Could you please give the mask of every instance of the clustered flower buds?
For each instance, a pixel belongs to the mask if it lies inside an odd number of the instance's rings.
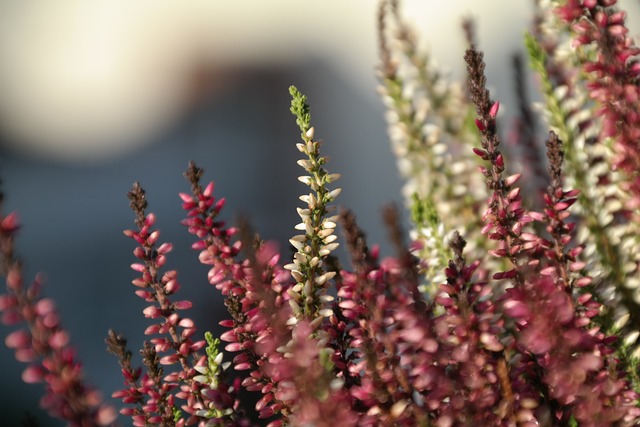
[[[72,427],[101,426],[111,425],[115,420],[117,411],[104,403],[100,393],[85,384],[83,370],[74,350],[69,344],[69,335],[62,325],[53,300],[41,296],[42,278],[37,276],[29,286],[24,283],[21,261],[15,255],[15,237],[19,229],[19,223],[16,213],[0,216],[0,270],[6,279],[6,293],[0,294],[0,307],[2,323],[10,326],[21,324],[25,326],[8,334],[4,342],[7,347],[14,350],[16,359],[20,362],[29,364],[22,374],[22,380],[27,383],[44,383],[45,393],[40,402],[41,407],[46,410],[53,416],[64,420]],[[0,193],[0,202],[3,197]]]
[[[338,246],[334,232],[336,226],[337,216],[327,216],[334,208],[328,205],[342,192],[340,188],[329,190],[326,186],[339,178],[339,174],[329,174],[323,167],[328,158],[319,155],[320,142],[314,139],[314,128],[310,126],[309,108],[305,97],[295,87],[291,87],[290,92],[293,97],[291,111],[297,118],[297,122],[301,130],[303,142],[297,144],[297,149],[308,158],[297,161],[307,174],[297,178],[313,191],[307,195],[301,195],[300,199],[306,206],[297,209],[301,222],[294,228],[304,233],[296,235],[289,240],[297,251],[292,262],[284,267],[290,271],[296,283],[288,292],[291,298],[289,302],[293,312],[292,323],[302,318],[317,323],[324,317],[328,317],[333,314],[328,305],[333,299],[326,291],[329,281],[336,275],[335,271],[324,271],[325,260]]]
[[[288,260],[273,242],[262,241],[245,218],[230,228],[221,220],[225,199],[214,196],[214,183],[201,184],[204,171],[191,161],[185,175],[192,189],[179,195],[186,217],[182,223],[197,240],[192,245],[201,263],[210,267],[206,278],[222,296],[229,316],[219,324],[228,329],[217,338],[207,331],[202,337],[187,313],[193,303],[177,298],[180,287],[176,270],[165,270],[172,244],[160,242],[154,213],[148,213],[145,192],[135,183],[129,195],[137,227],[123,233],[135,241],[134,292],[148,304],[142,314],[150,321],[141,353],[144,367],[135,367],[124,336],[108,331],[107,349],[117,356],[126,388],[112,394],[126,405],[119,411],[137,426],[248,426],[257,421],[270,427],[293,426],[588,426],[631,426],[640,424],[640,317],[639,138],[638,53],[613,0],[568,0],[561,5],[537,1],[536,23],[526,42],[533,68],[540,78],[549,129],[545,144],[538,146],[535,123],[518,122],[514,140],[527,145],[517,152],[501,144],[498,102],[490,98],[482,52],[477,48],[471,21],[465,21],[467,83],[448,83],[429,56],[419,52],[415,34],[400,15],[398,0],[381,0],[379,11],[381,94],[387,110],[391,143],[406,184],[404,197],[413,222],[408,245],[399,211],[392,206],[382,211],[396,255],[382,258],[378,246],[370,247],[352,212],[333,205],[341,190],[332,186],[340,176],[325,169],[329,158],[322,156],[305,95],[291,86],[291,109],[301,133],[299,166],[306,172],[297,179],[306,186]],[[4,324],[24,323],[26,328],[10,333],[5,342],[28,365],[23,380],[46,382],[45,408],[75,426],[108,425],[116,416],[83,381],[52,303],[39,295],[39,282],[23,287],[21,266],[13,252],[18,220],[11,214],[0,218],[0,266],[7,279],[7,294],[0,296]],[[351,266],[335,256],[340,224]],[[255,395],[254,411],[240,402],[241,389]],[[521,120],[533,120],[531,110],[520,100]]]
[[[196,328],[192,320],[179,314],[193,305],[190,301],[171,301],[171,297],[180,289],[176,270],[160,273],[173,246],[168,243],[157,244],[160,235],[159,231],[153,229],[156,219],[153,213],[146,214],[147,203],[144,191],[137,182],[129,193],[131,207],[136,215],[137,230],[127,230],[123,233],[139,245],[134,250],[134,254],[141,262],[132,264],[130,268],[141,275],[132,280],[138,296],[151,304],[143,310],[143,315],[155,322],[146,328],[145,335],[154,336],[145,345],[141,352],[147,372],[141,377],[141,369],[134,369],[131,365],[131,353],[126,350],[126,340],[110,331],[107,340],[108,350],[118,356],[127,388],[112,395],[136,406],[123,408],[121,413],[132,417],[134,426],[161,425],[214,425],[219,422],[235,426],[238,421],[235,412],[238,402],[235,396],[239,384],[229,385],[222,381],[224,371],[221,367],[222,354],[217,349],[217,344],[213,339],[192,341]],[[208,342],[207,356],[198,353]],[[188,418],[182,417],[178,408],[188,414]],[[185,403],[178,406],[179,399]]]

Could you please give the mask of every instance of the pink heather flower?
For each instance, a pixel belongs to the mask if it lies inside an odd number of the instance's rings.
[[[328,350],[319,345],[318,340],[308,339],[314,329],[304,321],[300,321],[293,330],[292,342],[286,348],[294,357],[286,358],[278,368],[287,376],[280,381],[280,388],[290,395],[286,397],[295,399],[295,404],[292,409],[292,414],[289,418],[291,425],[336,426],[357,426],[362,425],[359,421],[359,416],[352,409],[352,402],[347,390],[343,386],[343,382],[339,379],[334,379],[332,371],[326,368],[322,352]]]
[[[282,371],[276,366],[285,360],[278,349],[288,341],[289,332],[286,323],[291,314],[287,290],[291,287],[290,274],[280,266],[278,254],[274,245],[270,243],[260,244],[257,248],[253,247],[253,238],[245,221],[240,228],[244,240],[230,241],[239,229],[225,228],[224,222],[216,220],[222,206],[213,196],[213,183],[203,190],[199,183],[203,171],[191,163],[185,175],[192,186],[192,195],[181,194],[184,209],[189,213],[183,223],[189,227],[189,231],[200,239],[192,247],[200,252],[199,261],[212,267],[208,274],[209,282],[219,290],[226,299],[225,304],[232,318],[219,323],[231,329],[220,336],[221,340],[227,342],[226,351],[240,352],[233,360],[234,369],[248,372],[241,385],[250,391],[259,391],[264,394],[255,407],[261,418],[270,418],[278,414],[287,415],[290,411],[292,397],[283,391],[287,387],[280,385]],[[240,260],[241,247],[250,255],[248,259]]]
[[[521,235],[523,228],[531,219],[526,213],[522,206],[522,199],[520,188],[514,186],[521,175],[504,176],[505,164],[503,155],[498,148],[500,144],[500,139],[497,133],[495,115],[498,107],[496,102],[491,100],[489,92],[486,88],[486,78],[484,74],[484,67],[483,54],[472,47],[466,51],[465,57],[469,78],[469,87],[471,98],[476,106],[478,117],[475,123],[481,123],[478,127],[480,131],[482,149],[475,148],[474,152],[481,158],[489,163],[488,167],[483,167],[482,172],[486,179],[486,184],[491,193],[486,209],[482,217],[485,225],[482,229],[482,234],[486,234],[488,238],[497,242],[497,248],[489,251],[493,256],[508,259],[511,266],[510,270],[497,272],[492,277],[497,280],[511,279],[517,284],[522,281],[518,257],[523,248],[521,242]]]
[[[598,105],[597,114],[603,118],[600,134],[601,144],[608,137],[612,137],[615,147],[613,166],[627,174],[624,188],[631,196],[627,202],[627,207],[636,216],[640,202],[640,143],[640,115],[638,108],[640,93],[637,83],[640,71],[637,58],[640,50],[629,35],[625,23],[625,14],[615,8],[616,0],[611,0],[604,2],[587,2],[569,1],[556,9],[557,15],[569,24],[574,32],[574,44],[578,46],[594,44],[598,50],[596,55],[586,57],[582,65],[589,78],[587,85],[591,97]]]
[[[552,132],[548,144],[552,181],[545,199],[545,216],[526,212],[521,206],[520,190],[507,185],[502,177],[505,166],[502,155],[496,148],[499,143],[492,114],[493,104],[485,87],[484,66],[481,54],[471,48],[465,56],[468,65],[470,92],[479,114],[482,148],[475,153],[491,164],[483,172],[487,178],[487,184],[493,193],[483,217],[486,223],[483,233],[487,233],[490,239],[498,241],[498,248],[490,251],[495,256],[508,258],[513,268],[493,274],[495,280],[508,279],[514,284],[502,297],[505,314],[511,316],[515,324],[518,351],[522,352],[522,364],[512,367],[510,376],[516,399],[520,392],[535,397],[530,387],[537,377],[550,388],[544,394],[549,406],[563,405],[570,410],[553,415],[561,422],[572,414],[582,425],[607,425],[636,416],[637,411],[632,402],[638,397],[626,380],[613,370],[606,370],[610,376],[592,377],[598,372],[603,372],[603,365],[614,362],[606,356],[614,351],[609,346],[610,340],[596,329],[587,329],[589,319],[597,314],[599,305],[586,297],[577,302],[590,304],[578,311],[571,295],[572,274],[582,269],[585,264],[576,259],[582,248],[565,249],[571,240],[572,225],[564,222],[569,215],[568,209],[575,200],[576,191],[563,192],[560,179],[562,159],[561,143]],[[554,243],[522,230],[532,219],[545,220]],[[592,391],[601,388],[590,381],[620,383],[617,396],[603,394],[595,398]],[[584,404],[581,400],[599,400],[601,406]],[[532,421],[537,417],[530,412],[526,418]],[[589,282],[581,280],[582,287]],[[610,412],[603,408],[613,408]]]
[[[235,412],[237,405],[234,388],[218,382],[213,386],[193,379],[199,375],[199,371],[207,362],[207,357],[198,353],[206,344],[205,340],[193,341],[191,337],[195,334],[196,328],[192,320],[181,315],[181,311],[192,307],[191,301],[172,301],[170,297],[180,289],[176,271],[159,272],[166,262],[166,256],[172,249],[171,244],[165,243],[158,244],[159,231],[153,230],[155,215],[145,213],[147,203],[143,189],[136,183],[129,194],[132,208],[136,215],[137,230],[127,230],[124,234],[140,244],[133,253],[141,262],[132,264],[131,268],[141,275],[132,281],[139,290],[135,293],[152,304],[143,310],[144,316],[156,321],[144,333],[155,337],[145,344],[142,354],[147,370],[141,379],[139,370],[132,369],[130,362],[130,354],[126,349],[124,339],[110,332],[108,340],[109,350],[118,356],[128,389],[115,393],[113,397],[119,397],[126,403],[136,404],[137,408],[126,408],[122,413],[132,416],[135,425],[174,423],[176,406],[175,398],[186,402],[179,407],[189,416],[178,423],[186,425],[220,422],[230,425],[236,422]],[[209,195],[212,190],[212,186],[204,191]]]
[[[455,257],[446,269],[447,283],[440,286],[441,292],[435,301],[444,307],[444,314],[436,319],[436,329],[439,333],[439,339],[449,355],[449,365],[455,367],[455,374],[451,375],[459,385],[454,386],[452,401],[462,400],[466,402],[463,411],[453,411],[450,416],[462,422],[466,419],[473,419],[476,423],[488,425],[505,425],[513,421],[513,414],[496,415],[494,408],[504,401],[506,394],[500,387],[498,363],[505,358],[503,351],[505,347],[499,338],[504,332],[503,321],[496,312],[493,302],[486,297],[493,291],[486,282],[473,282],[472,278],[479,264],[477,261],[467,266],[462,254],[466,242],[456,232],[450,242]]]
[[[554,415],[558,422],[564,422],[568,416],[573,415],[580,425],[593,426],[621,424],[626,425],[623,420],[638,417],[637,395],[629,386],[628,382],[616,368],[616,363],[606,337],[596,329],[585,328],[575,310],[570,296],[564,292],[564,285],[559,285],[549,277],[543,276],[537,279],[527,280],[521,287],[508,289],[503,299],[506,313],[511,316],[518,326],[517,349],[523,353],[523,362],[531,357],[530,368],[522,374],[530,382],[537,376],[549,389],[545,397],[552,406],[559,405],[563,410]],[[520,305],[528,309],[514,311]]]
[[[7,325],[24,324],[24,328],[10,333],[4,341],[7,346],[15,351],[16,359],[28,364],[22,375],[23,382],[32,383],[44,383],[45,392],[39,404],[53,416],[65,420],[71,426],[77,427],[110,425],[115,421],[116,413],[114,409],[103,403],[100,393],[85,384],[82,368],[76,357],[75,351],[69,346],[69,335],[61,326],[59,317],[52,300],[40,297],[41,278],[37,277],[30,285],[24,286],[21,263],[14,254],[14,240],[19,228],[17,215],[13,213],[5,216],[0,216],[0,249],[1,269],[6,278],[6,293],[0,295],[0,309],[2,313],[2,322]]]
[[[412,421],[424,422],[428,419],[427,408],[438,409],[450,394],[453,387],[441,367],[435,366],[438,344],[435,339],[429,314],[422,300],[415,301],[417,285],[413,271],[415,267],[394,259],[388,259],[379,265],[367,248],[362,232],[357,228],[353,215],[347,212],[342,215],[348,247],[357,272],[341,271],[339,282],[335,324],[347,335],[335,358],[346,365],[342,375],[351,395],[356,401],[356,407],[367,408],[366,413],[362,414],[359,425],[372,425],[395,422],[401,425]],[[415,393],[424,399],[426,407],[412,403]]]

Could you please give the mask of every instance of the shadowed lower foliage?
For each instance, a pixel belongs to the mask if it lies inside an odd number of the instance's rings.
[[[224,223],[224,199],[215,195],[213,182],[203,183],[204,171],[192,162],[185,173],[191,191],[179,194],[185,214],[182,224],[194,237],[193,250],[209,270],[206,280],[224,297],[228,315],[220,324],[228,330],[218,338],[198,330],[188,314],[192,303],[181,299],[179,274],[170,267],[172,244],[162,242],[142,187],[136,182],[129,194],[135,227],[123,233],[134,241],[134,293],[148,303],[142,314],[150,320],[141,352],[143,365],[136,368],[125,338],[109,330],[106,345],[119,361],[125,388],[112,394],[124,403],[120,412],[136,426],[250,426],[258,419],[267,426],[628,426],[640,424],[638,357],[640,321],[640,130],[637,49],[625,26],[625,17],[612,0],[539,1],[526,43],[532,69],[538,74],[544,101],[544,115],[536,118],[523,97],[511,137],[522,146],[516,153],[503,146],[498,119],[500,105],[488,92],[483,55],[476,45],[472,21],[464,24],[469,47],[464,55],[468,73],[467,83],[448,82],[429,55],[417,48],[417,37],[401,15],[396,0],[382,0],[379,7],[380,93],[388,112],[389,136],[406,184],[403,190],[411,221],[408,244],[397,207],[385,208],[384,217],[396,256],[380,259],[378,247],[369,245],[352,212],[336,206],[338,174],[329,172],[313,127],[307,98],[291,86],[291,110],[300,129],[301,181],[307,188],[300,198],[298,232],[290,240],[294,255],[287,260],[274,243],[261,240],[244,218],[234,228]],[[51,300],[40,296],[40,280],[25,286],[20,261],[14,253],[14,240],[19,228],[15,213],[0,220],[0,250],[7,291],[0,298],[3,324],[21,326],[4,341],[26,365],[24,381],[45,383],[43,407],[72,426],[111,425],[117,416],[83,380],[82,372]],[[241,387],[259,396],[253,412],[240,404]],[[335,258],[340,227],[350,261]],[[524,97],[522,64],[515,60],[518,93]],[[535,133],[544,121],[544,139]],[[232,381],[229,369],[239,373]]]

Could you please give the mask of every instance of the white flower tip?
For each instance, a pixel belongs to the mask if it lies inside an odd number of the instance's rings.
[[[623,339],[624,344],[629,346],[633,345],[637,342],[639,335],[640,337],[640,332],[638,331],[634,331],[630,333]]]
[[[311,182],[311,177],[309,176],[299,176],[298,179],[301,182],[306,185],[309,185]]]
[[[314,127],[312,127],[308,129],[305,134],[308,139],[313,139],[314,135],[315,132]]]
[[[337,226],[337,224],[333,221],[325,220],[322,224],[323,229],[335,229]]]
[[[614,328],[615,330],[619,330],[623,328],[628,322],[630,318],[630,314],[629,313],[625,313],[617,319],[614,324]]]
[[[329,317],[333,315],[333,310],[331,309],[325,308],[327,309],[323,309],[319,310],[319,314],[324,317]]]
[[[286,321],[286,325],[288,326],[292,326],[296,325],[298,321],[296,317],[291,317]]]
[[[207,376],[203,375],[198,375],[194,377],[193,376],[193,380],[199,383],[203,384],[207,384],[209,380]]]
[[[304,247],[304,242],[301,242],[293,239],[289,239],[289,242],[299,251],[303,249]]]
[[[408,402],[404,399],[402,399],[395,403],[391,408],[391,413],[392,417],[397,418],[404,412],[408,405]]]
[[[329,192],[329,197],[333,200],[340,194],[342,190],[340,187]]]
[[[330,183],[335,181],[339,179],[342,176],[338,173],[335,173],[327,175],[325,179],[327,183]]]
[[[206,374],[208,370],[209,369],[205,366],[195,366],[194,369],[195,370],[201,374]]]

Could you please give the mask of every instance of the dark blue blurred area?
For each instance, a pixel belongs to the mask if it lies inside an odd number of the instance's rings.
[[[182,174],[191,159],[206,170],[205,181],[216,181],[215,196],[228,199],[222,216],[232,224],[237,213],[247,214],[263,238],[279,240],[285,258],[291,253],[287,242],[298,219],[295,209],[300,203],[297,196],[308,190],[295,178],[303,172],[296,164],[299,132],[289,109],[288,85],[295,84],[309,98],[316,137],[325,140],[324,151],[331,159],[326,169],[343,175],[336,185],[344,189],[337,203],[352,208],[373,242],[384,243],[386,236],[379,213],[384,203],[401,201],[395,163],[388,146],[382,106],[372,85],[369,94],[351,86],[322,61],[308,61],[295,67],[264,69],[238,69],[235,83],[214,97],[203,99],[164,134],[124,157],[87,166],[65,164],[30,158],[2,149],[0,156],[0,176],[5,197],[3,212],[18,211],[23,226],[17,242],[28,279],[38,272],[46,272],[45,296],[55,299],[64,324],[84,365],[88,381],[108,396],[123,385],[116,358],[105,351],[104,339],[110,327],[125,335],[135,356],[144,341],[143,329],[150,323],[141,315],[146,303],[134,295],[132,263],[134,242],[121,234],[124,229],[133,227],[133,217],[126,194],[135,180],[146,189],[150,210],[157,214],[161,240],[175,244],[166,268],[178,270],[182,288],[177,298],[193,300],[194,307],[190,314],[199,326],[198,337],[207,330],[221,332],[216,322],[227,314],[219,294],[206,280],[207,267],[200,265],[190,246],[194,239],[179,222],[184,216],[177,193],[190,190]],[[19,378],[25,366],[15,361],[12,352],[5,347],[0,350],[3,426],[17,426],[27,411],[36,417],[41,426],[60,426],[65,424],[51,419],[37,408],[42,386],[23,384]],[[1,326],[3,337],[14,328]]]

